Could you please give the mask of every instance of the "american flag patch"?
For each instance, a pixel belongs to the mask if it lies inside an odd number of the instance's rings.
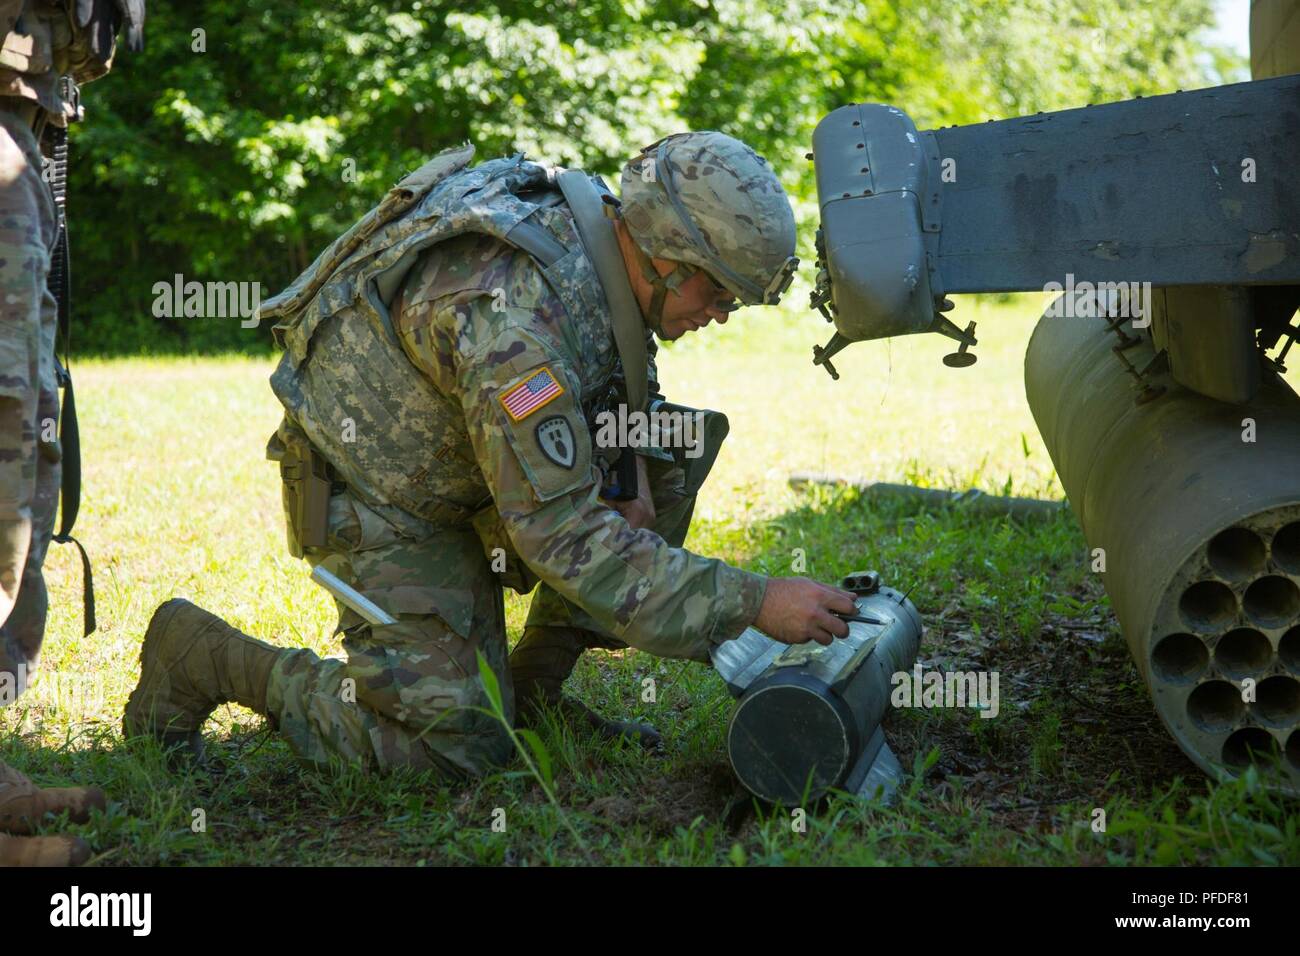
[[[513,420],[519,422],[560,395],[565,392],[548,368],[543,368],[539,372],[500,396],[501,403]]]

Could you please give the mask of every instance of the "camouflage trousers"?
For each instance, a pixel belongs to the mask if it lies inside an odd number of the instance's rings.
[[[57,229],[52,194],[41,174],[42,161],[33,131],[0,103],[0,331],[0,672],[12,675],[7,683],[21,691],[36,667],[45,629],[48,599],[42,568],[54,527],[60,479],[60,450],[54,434],[59,412],[54,352],[57,321],[56,304],[47,282]]]
[[[326,567],[399,620],[398,624],[373,626],[340,605],[340,622],[346,659],[320,658],[306,649],[287,652],[273,669],[267,691],[268,712],[297,756],[322,765],[334,757],[379,770],[407,767],[436,770],[451,778],[478,776],[506,763],[512,747],[501,723],[486,712],[490,702],[478,670],[477,654],[481,652],[500,686],[506,719],[515,719],[502,586],[477,533],[470,527],[440,529],[420,541],[404,536],[348,492],[332,497],[327,548],[308,550],[307,560]],[[683,544],[696,499],[680,495],[682,471],[666,467],[650,470],[657,515],[654,529],[673,545]],[[579,626],[601,633],[598,625],[543,583],[535,592],[528,617],[528,626]],[[607,634],[601,644],[611,647],[626,646]]]

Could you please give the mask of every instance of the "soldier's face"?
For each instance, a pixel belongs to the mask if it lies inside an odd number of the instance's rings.
[[[670,291],[665,302],[661,327],[661,338],[670,341],[715,322],[725,324],[735,306],[735,297],[729,290],[717,284],[706,272],[697,271],[691,278],[680,284],[675,293]]]

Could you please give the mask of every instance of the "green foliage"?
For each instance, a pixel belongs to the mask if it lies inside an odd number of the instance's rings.
[[[264,296],[279,290],[311,261],[319,249],[374,204],[390,184],[441,148],[471,140],[484,158],[518,151],[613,176],[630,151],[685,127],[718,128],[747,140],[774,162],[804,210],[814,190],[805,154],[816,121],[834,107],[854,100],[894,101],[924,125],[969,121],[1208,84],[1233,63],[1222,51],[1205,51],[1195,34],[1210,18],[1210,0],[1097,0],[1080,9],[1061,0],[1008,3],[989,0],[595,0],[506,0],[468,12],[459,0],[409,0],[381,5],[357,0],[287,4],[265,0],[192,0],[184,5],[151,5],[146,52],[120,54],[114,74],[85,90],[88,120],[74,131],[71,189],[79,347],[82,351],[261,349],[269,343],[268,329],[245,329],[234,319],[153,318],[154,285],[181,273],[188,280],[261,282]]]
[[[909,112],[919,121],[962,124],[1125,99],[1248,79],[1244,61],[1222,50],[1211,50],[1196,39],[1198,30],[1213,23],[1212,0],[1103,0],[1081,4],[1074,0],[1026,0],[1013,4],[984,0],[948,2],[919,3],[932,36],[945,53],[943,74],[916,90]]]
[[[585,847],[584,841],[560,806],[555,793],[554,778],[549,750],[535,731],[525,728],[515,728],[500,688],[499,680],[480,650],[476,655],[479,676],[490,706],[482,710],[499,722],[526,766],[526,772],[505,771],[504,777],[530,776],[537,781],[563,823],[573,836],[577,845]]]

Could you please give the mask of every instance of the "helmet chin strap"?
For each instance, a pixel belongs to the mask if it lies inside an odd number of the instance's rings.
[[[653,291],[649,307],[645,314],[646,323],[657,336],[663,337],[663,310],[669,290],[675,292],[682,283],[691,277],[693,270],[681,263],[675,263],[672,271],[666,276],[660,274],[651,258],[633,240],[632,245],[643,279],[652,287]]]

